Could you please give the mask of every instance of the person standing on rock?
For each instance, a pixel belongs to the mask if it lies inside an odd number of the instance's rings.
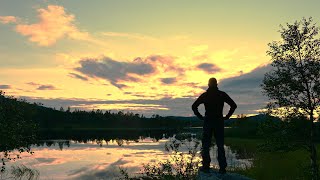
[[[212,138],[212,133],[215,138],[218,151],[218,157],[217,157],[219,164],[220,170],[219,168],[219,173],[224,174],[226,173],[227,162],[226,161],[224,146],[224,121],[230,118],[234,112],[237,107],[236,103],[230,98],[228,94],[224,92],[219,90],[217,86],[217,80],[214,78],[210,78],[208,85],[209,87],[206,92],[200,95],[196,101],[192,104],[192,109],[194,113],[199,119],[204,120],[203,128],[202,147],[201,156],[202,154],[202,162],[203,166],[199,169],[204,172],[209,172],[211,159],[209,154]],[[228,113],[224,118],[223,113],[223,108],[225,102],[231,107]],[[203,103],[205,107],[205,116],[201,115],[198,110],[198,106]]]

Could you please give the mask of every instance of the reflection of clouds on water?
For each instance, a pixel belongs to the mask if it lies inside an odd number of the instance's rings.
[[[70,145],[63,148],[65,148],[75,150],[80,150],[89,151],[93,148],[96,148],[105,147],[109,149],[115,148],[118,149],[119,145],[116,140],[104,141],[99,141],[99,143],[96,142],[98,141],[87,141],[86,143],[82,142],[59,140],[58,142],[64,141],[65,142],[69,142],[65,144]],[[126,143],[120,146],[120,147],[134,149],[138,149],[142,150],[149,149],[164,149],[163,144],[163,143],[169,141],[166,139],[161,139],[158,141],[154,141],[154,139],[150,138],[146,138],[144,139],[140,139],[139,142],[131,141],[126,141]],[[57,143],[52,143],[49,148],[52,149],[60,150],[61,146]],[[43,146],[32,146],[33,150],[35,148],[40,150],[41,149],[45,149],[49,147]]]
[[[69,142],[70,147],[64,147],[61,151],[59,144],[52,143],[50,147],[41,146],[39,147],[33,147],[34,155],[28,155],[19,160],[19,163],[32,165],[40,171],[40,177],[46,177],[43,179],[78,179],[82,180],[109,179],[116,178],[120,176],[119,166],[125,168],[129,174],[133,174],[138,173],[143,164],[169,159],[168,158],[171,152],[165,151],[165,143],[169,142],[173,139],[162,139],[156,142],[149,137],[138,142],[130,141],[129,144],[125,143],[119,147],[116,141],[105,142],[102,147],[94,141],[88,141],[88,143],[79,143],[72,141]],[[237,166],[243,166],[241,165],[251,163],[247,160],[237,159],[236,154],[232,152],[228,146],[225,145],[227,160],[230,167]],[[186,146],[181,146],[178,151],[187,152],[189,147],[192,147],[195,142],[186,142]],[[212,165],[217,165],[218,163],[215,157],[216,155],[216,147],[211,149]]]
[[[112,179],[119,178],[120,175],[119,168],[114,166],[110,166],[105,169],[101,170],[95,170],[85,171],[87,172],[83,174],[69,179],[80,180],[95,180]]]
[[[44,158],[40,157],[42,158],[36,158],[34,159],[38,161],[39,162],[33,165],[37,166],[50,165],[53,165],[62,164],[66,162],[66,160],[59,158]]]
[[[127,164],[131,162],[132,161],[128,161],[124,160],[122,158],[114,162],[107,166],[103,165],[104,164],[94,166],[85,172],[83,174],[83,172],[79,175],[75,177],[73,177],[73,179],[78,180],[93,180],[112,179],[118,179],[121,174],[119,170],[119,166],[120,167]],[[138,170],[139,172],[139,167],[135,166],[126,166],[125,168],[128,173],[136,173]],[[75,175],[77,174],[72,174]]]
[[[38,162],[43,163],[50,163],[56,160],[56,158],[35,158]]]
[[[88,167],[81,167],[81,168],[69,171],[68,176],[72,176],[80,174],[88,170],[90,168]]]
[[[128,170],[128,173],[138,173],[143,163],[148,163],[157,159],[165,159],[166,155],[164,151],[164,142],[157,142],[147,141],[137,145],[137,143],[133,143],[129,145],[124,145],[120,147],[117,145],[105,145],[101,147],[98,144],[70,143],[70,147],[61,150],[53,144],[49,147],[33,147],[32,149],[35,153],[31,156],[25,156],[21,159],[17,161],[22,164],[27,164],[35,167],[40,171],[41,177],[45,177],[47,179],[102,179],[102,177],[118,177],[120,172],[118,166],[122,166]],[[135,146],[140,146],[139,148]]]
[[[122,158],[117,161],[109,165],[112,166],[117,166],[124,165],[130,162],[133,162],[131,161],[123,160]]]
[[[68,160],[68,159],[61,157],[49,157],[41,155],[40,156],[36,155],[31,155],[33,156],[22,156],[23,159],[17,161],[17,162],[21,161],[25,163],[24,164],[28,166],[32,166],[36,168],[46,166],[53,166],[66,163]]]

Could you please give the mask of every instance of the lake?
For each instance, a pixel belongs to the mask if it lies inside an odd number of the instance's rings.
[[[174,141],[180,140],[185,143],[178,150],[182,152],[187,152],[189,147],[193,147],[197,139],[193,137],[184,139],[178,138],[174,135],[170,137],[163,135],[162,138],[154,138],[142,136],[133,140],[128,140],[116,138],[105,140],[100,139],[82,140],[49,140],[41,141],[32,147],[33,155],[29,154],[23,154],[21,159],[7,164],[14,165],[21,164],[39,171],[41,180],[62,179],[78,179],[82,180],[107,179],[117,179],[120,175],[119,167],[125,168],[130,175],[137,175],[144,164],[157,162],[163,160],[169,159],[172,155],[172,151],[168,152],[165,148],[166,144],[169,145]],[[245,168],[251,166],[251,159],[237,153],[237,151],[225,145],[227,161],[230,168]],[[216,147],[212,147],[211,152],[212,160],[211,165],[216,167],[218,163],[216,159]],[[200,149],[198,149],[198,158],[200,158]]]

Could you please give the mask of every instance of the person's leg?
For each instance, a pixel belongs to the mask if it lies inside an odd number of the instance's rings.
[[[213,128],[208,125],[209,124],[204,123],[203,131],[202,144],[202,152],[201,150],[202,160],[203,168],[209,168],[210,166],[211,159],[210,157],[210,153],[209,153],[211,145]]]
[[[219,163],[220,171],[220,172],[224,173],[227,166],[227,164],[225,155],[224,142],[224,125],[222,123],[218,123],[220,124],[214,125],[214,136],[215,138],[218,151],[218,156],[217,158]]]

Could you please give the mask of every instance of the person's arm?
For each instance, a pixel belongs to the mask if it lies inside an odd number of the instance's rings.
[[[196,101],[192,104],[192,109],[194,113],[200,120],[204,120],[204,117],[200,114],[198,110],[198,106],[203,103],[204,98],[204,94],[203,94],[201,95],[200,95]]]
[[[236,103],[230,98],[228,94],[225,93],[225,101],[230,107],[228,114],[225,116],[225,120],[229,119],[232,115],[237,107]]]

